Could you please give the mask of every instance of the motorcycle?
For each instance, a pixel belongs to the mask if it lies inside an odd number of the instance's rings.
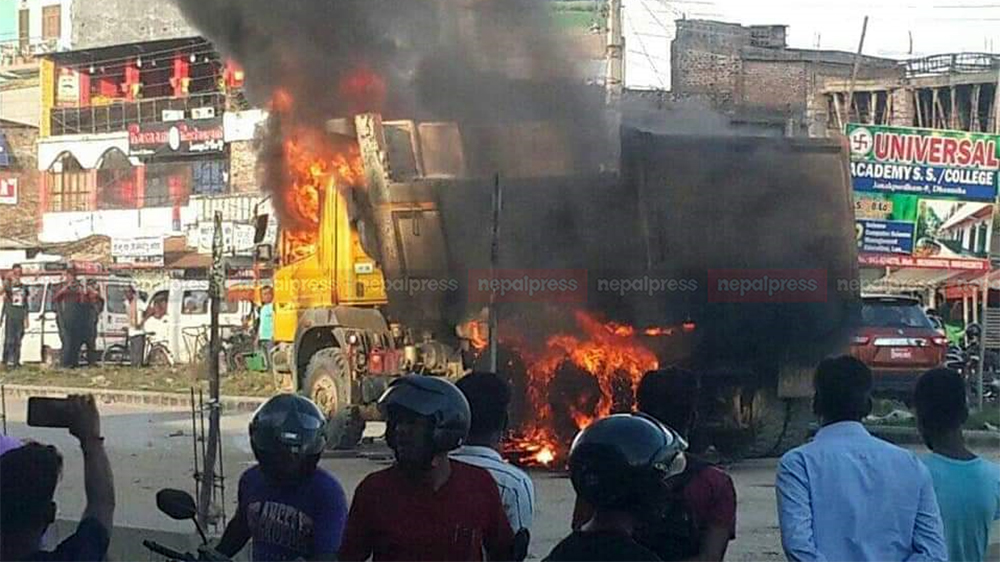
[[[198,554],[178,551],[165,546],[151,540],[143,540],[143,546],[152,552],[163,556],[172,561],[183,562],[203,562],[207,561],[226,562],[231,562],[231,560],[212,549],[204,532],[196,517],[197,512],[194,500],[191,495],[184,491],[173,489],[163,489],[156,493],[157,508],[171,518],[177,520],[189,520],[193,521],[203,543],[198,548]]]

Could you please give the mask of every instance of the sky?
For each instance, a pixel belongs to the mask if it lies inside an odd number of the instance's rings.
[[[669,42],[674,32],[673,20],[686,16],[692,19],[709,19],[745,24],[788,24],[788,42],[791,47],[856,51],[864,16],[870,17],[864,48],[864,54],[907,59],[910,55],[910,34],[913,40],[912,56],[968,51],[1000,53],[1000,0],[663,0],[623,0],[626,41],[626,82],[629,87],[644,88],[669,87]]]

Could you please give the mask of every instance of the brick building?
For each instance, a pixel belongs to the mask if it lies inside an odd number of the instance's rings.
[[[11,121],[0,119],[0,222],[3,226],[1,236],[27,242],[37,241],[40,194],[37,181],[35,144],[38,134],[37,127]]]
[[[816,130],[814,123],[817,93],[829,77],[850,77],[855,56],[846,52],[787,48],[785,25],[748,26],[705,20],[678,20],[676,36],[671,45],[672,95],[674,100],[694,99],[706,102],[714,109],[728,115],[733,126],[776,134],[819,135],[825,132]],[[900,77],[903,71],[896,60],[862,56],[859,74],[862,79]]]

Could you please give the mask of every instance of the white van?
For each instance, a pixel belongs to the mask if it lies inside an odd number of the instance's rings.
[[[165,313],[160,317],[150,317],[145,324],[146,331],[155,333],[155,339],[165,343],[177,362],[188,363],[197,358],[207,348],[210,323],[209,281],[205,280],[176,280],[155,288],[149,294],[149,306],[158,307]],[[252,305],[248,302],[234,302],[223,299],[221,303],[219,324],[222,338],[243,327],[243,318],[252,311]]]

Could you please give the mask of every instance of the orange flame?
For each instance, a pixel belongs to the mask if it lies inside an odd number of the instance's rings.
[[[293,125],[284,130],[285,136],[282,153],[288,184],[280,192],[282,207],[285,211],[283,252],[292,262],[315,253],[319,227],[321,202],[323,194],[331,183],[339,189],[363,188],[364,176],[360,150],[356,142],[335,141],[323,131]],[[272,108],[279,112],[287,112],[295,102],[287,90],[277,89],[272,98]]]
[[[485,350],[489,343],[487,335],[488,329],[482,321],[472,320],[467,325],[467,333],[469,337],[470,344],[474,350],[479,351]]]
[[[528,381],[527,397],[534,419],[529,421],[523,434],[508,446],[520,456],[523,463],[534,463],[548,466],[567,452],[568,444],[558,439],[556,426],[559,422],[557,418],[567,418],[578,430],[586,427],[595,420],[611,414],[616,385],[627,384],[632,393],[645,372],[656,369],[658,364],[656,356],[636,339],[634,327],[615,323],[602,323],[588,313],[577,311],[574,319],[582,335],[557,334],[548,339],[544,350],[535,356],[521,351],[528,365],[527,371]],[[557,374],[564,365],[571,365],[594,378],[601,393],[596,403],[584,394],[572,397],[565,412],[554,412],[550,398],[550,392]]]
[[[648,327],[643,332],[644,335],[652,337],[665,336],[669,336],[674,335],[676,329],[669,327]]]

